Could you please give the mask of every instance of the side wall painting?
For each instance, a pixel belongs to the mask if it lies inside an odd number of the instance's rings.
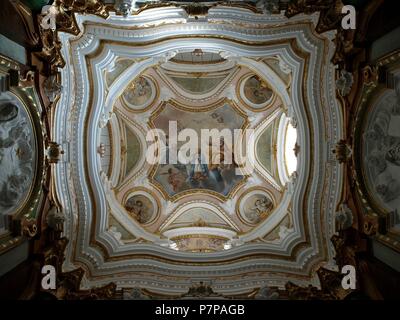
[[[397,217],[397,221],[399,221],[400,203],[400,95],[394,90],[387,89],[383,92],[372,106],[367,116],[362,145],[363,151],[364,174],[366,179],[366,185],[371,195],[374,195],[374,201],[383,211],[394,212]]]
[[[7,227],[6,222],[6,215],[17,212],[29,195],[34,181],[36,166],[36,155],[35,132],[27,110],[23,103],[11,92],[0,93],[0,232],[4,231]]]

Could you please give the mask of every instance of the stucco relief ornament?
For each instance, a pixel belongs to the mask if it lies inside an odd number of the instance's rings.
[[[353,214],[351,210],[347,205],[347,204],[344,203],[340,205],[340,209],[337,213],[336,211],[335,220],[336,231],[341,231],[347,229],[352,226],[353,220]]]
[[[165,53],[158,58],[159,59],[159,63],[165,63],[169,61],[171,59],[175,57],[178,52],[179,51],[169,51]]]
[[[261,10],[262,10],[262,12],[267,14],[278,13],[280,8],[279,4],[280,0],[258,0],[256,3],[256,7]]]
[[[99,123],[99,127],[101,128],[105,128],[106,127],[108,122],[111,119],[112,113],[110,112],[106,113],[102,113],[100,117]]]
[[[284,74],[289,74],[291,73],[291,69],[289,65],[281,58],[283,57],[278,56],[279,64],[279,66],[282,72],[286,73]]]
[[[237,237],[236,238],[232,238],[232,239],[227,241],[224,245],[224,250],[228,250],[234,247],[237,247],[242,245],[245,243],[242,240]]]
[[[49,210],[49,211],[46,217],[46,221],[48,226],[53,229],[57,231],[61,231],[63,230],[63,226],[65,219],[65,217],[62,211],[56,208],[58,207],[54,206]]]
[[[352,73],[349,72],[345,70],[341,70],[341,75],[339,79],[337,79],[336,83],[337,89],[342,97],[344,97],[348,95],[350,93],[353,83],[354,82]]]
[[[123,294],[123,299],[126,300],[145,300],[150,298],[148,297],[141,292],[143,291],[139,288],[133,288],[126,291],[124,291]]]
[[[38,230],[37,223],[36,219],[28,218],[24,218],[21,223],[22,231],[22,232],[24,236],[32,238],[32,237],[36,236]]]
[[[59,95],[61,94],[63,87],[58,83],[56,75],[51,75],[51,76],[47,78],[44,82],[44,92],[50,102],[54,102]]]
[[[294,229],[293,228],[289,228],[285,226],[280,226],[278,234],[279,236],[279,241],[281,241],[285,239],[288,235],[294,231]]]
[[[223,295],[217,293],[213,291],[212,287],[210,285],[206,284],[201,281],[200,283],[196,284],[194,284],[191,286],[186,294],[182,295],[182,297],[218,297]]]
[[[49,163],[53,163],[55,164],[59,162],[61,158],[61,157],[64,153],[64,152],[61,148],[61,146],[57,143],[52,141],[48,143],[48,148],[47,146],[46,153],[47,159]]]
[[[291,117],[289,121],[290,125],[294,128],[297,128],[298,124],[297,118],[294,116],[292,117]]]
[[[98,154],[99,152],[100,158],[104,158],[106,152],[106,148],[104,143],[100,143],[100,144],[97,149]]]
[[[233,61],[237,62],[238,59],[239,61],[239,57],[236,53],[225,51],[221,51],[220,53],[219,51],[219,55],[224,59]]]
[[[160,91],[159,97],[160,101],[167,101],[174,97],[174,95],[170,89],[166,87],[162,87]],[[148,116],[147,115],[147,119],[146,122],[148,120]]]
[[[230,84],[225,90],[224,96],[228,99],[233,101],[237,101],[237,98],[235,90],[236,88],[234,84]]]
[[[279,299],[279,291],[270,287],[267,285],[265,286],[260,288],[258,292],[255,296],[255,299],[264,300],[274,300]]]
[[[109,73],[113,73],[111,72],[115,71],[116,67],[116,61],[114,58],[114,60],[110,62],[110,64],[106,67],[106,71]]]
[[[109,231],[109,232],[119,243],[119,244],[123,245],[124,244],[122,240],[121,241],[122,235],[119,231],[118,231],[116,226],[111,226],[108,231]]]
[[[47,5],[42,8],[41,14],[45,16],[41,20],[40,26],[45,30],[51,29],[53,31],[57,30],[56,29],[56,17],[59,13],[58,8],[53,5]]]
[[[107,193],[111,192],[113,188],[112,183],[109,179],[106,173],[102,171],[101,170],[100,175],[101,180],[103,187],[104,185],[104,191]]]
[[[292,108],[292,106],[289,106],[288,109],[288,116],[290,125],[294,128],[297,128],[298,124],[297,118]]]
[[[342,163],[346,163],[346,162],[352,155],[352,150],[345,140],[341,139],[336,145],[334,150],[331,151],[335,154],[337,161],[342,164]]]
[[[132,0],[117,0],[116,3],[115,8],[120,12],[121,12],[124,17],[127,17],[130,13],[132,9]]]
[[[294,171],[289,178],[289,181],[287,183],[288,192],[289,194],[293,194],[294,191],[296,186],[298,175],[297,171]]]
[[[363,221],[363,231],[365,235],[371,236],[376,234],[379,228],[379,219],[377,214],[368,214],[366,215],[365,215]]]

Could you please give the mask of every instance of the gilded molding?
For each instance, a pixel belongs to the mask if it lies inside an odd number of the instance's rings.
[[[109,14],[109,8],[103,4],[101,0],[91,0],[87,1],[75,0],[55,0],[52,6],[55,13],[53,17],[48,17],[47,13],[43,13],[38,16],[38,22],[40,37],[42,44],[42,50],[38,55],[48,62],[51,67],[51,73],[55,72],[58,68],[62,68],[66,65],[61,53],[61,44],[58,38],[58,32],[64,32],[72,34],[76,36],[81,32],[75,18],[75,13],[86,14],[92,14],[105,19]],[[55,23],[55,28],[54,30],[42,24],[44,19],[54,19]]]

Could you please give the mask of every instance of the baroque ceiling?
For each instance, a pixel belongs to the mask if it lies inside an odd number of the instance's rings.
[[[319,14],[300,14],[288,19],[283,12],[271,15],[260,14],[244,7],[213,6],[206,16],[193,16],[180,7],[154,7],[126,17],[110,12],[107,18],[94,15],[75,14],[78,32],[59,30],[61,74],[62,91],[53,114],[53,140],[58,141],[63,152],[57,165],[53,167],[55,191],[65,219],[64,235],[69,239],[64,266],[66,271],[81,267],[85,272],[82,286],[88,288],[114,282],[120,288],[140,287],[159,294],[183,294],[194,283],[205,281],[212,284],[214,290],[224,294],[242,294],[264,286],[283,287],[289,281],[301,285],[320,285],[315,271],[322,266],[336,271],[333,247],[330,240],[335,231],[334,216],[340,201],[343,178],[342,170],[331,151],[342,136],[343,119],[335,85],[335,66],[331,61],[335,53],[334,32],[315,33]],[[194,155],[200,161],[188,164],[171,162],[171,122],[178,135],[185,130],[199,135],[203,129],[217,129],[226,133],[216,146],[210,146],[209,156],[231,155],[231,164],[202,165],[203,150]],[[240,129],[252,132],[250,141],[233,133]],[[153,162],[148,159],[149,149],[153,152]],[[178,140],[178,147],[182,147],[185,140]]]

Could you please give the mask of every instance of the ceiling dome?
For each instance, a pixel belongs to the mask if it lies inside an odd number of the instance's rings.
[[[342,117],[332,84],[335,67],[326,59],[318,58],[324,50],[334,50],[334,43],[324,36],[314,34],[312,16],[304,16],[298,21],[276,16],[273,21],[244,8],[229,8],[217,6],[209,11],[209,20],[183,23],[182,8],[156,8],[124,19],[116,14],[101,22],[91,15],[77,15],[77,22],[87,27],[76,38],[59,31],[67,66],[61,72],[63,90],[59,103],[66,107],[55,109],[55,121],[61,123],[55,134],[58,141],[69,141],[69,156],[74,165],[58,167],[55,179],[61,201],[69,211],[65,232],[74,247],[65,262],[69,268],[81,263],[89,270],[88,285],[100,285],[112,276],[122,286],[147,286],[156,291],[162,286],[173,287],[158,276],[167,274],[174,279],[174,290],[187,290],[186,278],[200,279],[208,277],[231,292],[243,292],[260,283],[274,282],[281,287],[289,279],[299,284],[309,283],[316,265],[334,263],[330,239],[334,228],[331,223],[336,209],[329,204],[340,198],[341,169],[327,160],[326,144],[337,142]],[[248,271],[247,286],[234,287],[234,278]],[[158,30],[149,32],[149,22]],[[325,183],[327,175],[331,178],[332,184]],[[249,25],[258,27],[249,33]],[[232,17],[241,22],[232,24]]]

